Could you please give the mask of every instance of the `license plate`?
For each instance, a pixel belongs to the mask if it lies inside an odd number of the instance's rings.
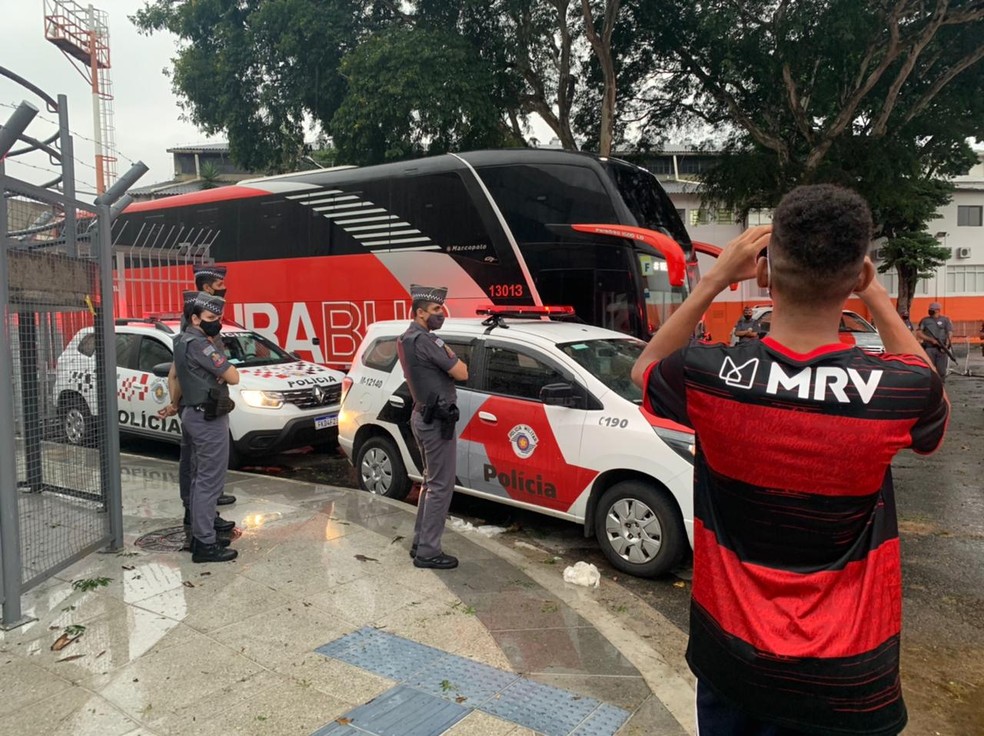
[[[314,421],[315,429],[318,430],[330,428],[338,425],[338,415],[327,415],[325,416],[315,417]]]

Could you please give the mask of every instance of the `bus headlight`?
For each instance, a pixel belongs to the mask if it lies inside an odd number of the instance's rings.
[[[255,408],[278,409],[284,405],[284,397],[282,393],[278,392],[255,390],[242,390],[240,394],[245,403],[250,406]]]
[[[658,427],[654,427],[656,434],[673,450],[682,458],[692,465],[694,464],[695,450],[695,436],[691,433],[679,431]]]

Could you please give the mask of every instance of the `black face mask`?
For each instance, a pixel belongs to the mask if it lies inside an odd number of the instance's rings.
[[[212,337],[217,336],[221,330],[221,320],[216,320],[214,321],[202,321],[200,324],[201,329],[207,336]]]
[[[438,330],[443,326],[445,319],[445,315],[441,313],[436,314],[432,314],[427,317],[426,325],[429,330],[434,331]]]
[[[213,290],[213,294],[216,296],[223,298],[226,296],[227,288],[222,288],[224,289],[217,289]]]

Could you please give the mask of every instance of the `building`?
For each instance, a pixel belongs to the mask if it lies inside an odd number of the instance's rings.
[[[954,323],[956,343],[967,337],[975,342],[984,321],[984,151],[980,151],[978,163],[966,175],[955,178],[956,190],[950,203],[940,209],[928,227],[943,246],[951,250],[951,259],[930,279],[920,280],[911,309],[914,322],[927,312],[929,302],[938,301]],[[624,156],[656,174],[676,207],[693,240],[724,246],[746,227],[771,222],[769,211],[754,211],[744,220],[728,209],[708,208],[701,202],[700,175],[715,163],[716,151],[680,147],[649,154]],[[735,291],[728,291],[721,295],[708,313],[709,329],[715,339],[725,339],[738,318],[743,305],[769,302],[768,292],[746,281]],[[893,296],[897,296],[897,276],[893,271],[878,276]],[[882,262],[876,243],[871,254],[877,266]],[[712,258],[699,256],[704,271],[712,265]],[[849,305],[861,314],[867,313],[859,301]]]
[[[243,170],[233,163],[229,156],[229,144],[224,142],[216,142],[170,148],[166,150],[173,155],[174,179],[146,186],[131,189],[127,192],[138,201],[167,197],[236,183],[245,179],[255,177],[256,173]]]

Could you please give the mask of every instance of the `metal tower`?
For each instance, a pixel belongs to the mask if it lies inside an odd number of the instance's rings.
[[[91,5],[85,7],[71,0],[44,0],[44,16],[45,38],[59,48],[91,86],[93,101],[93,121],[97,194],[102,194],[117,178],[115,150],[113,115],[113,96],[110,75],[110,56],[108,18],[105,12],[97,10]]]

